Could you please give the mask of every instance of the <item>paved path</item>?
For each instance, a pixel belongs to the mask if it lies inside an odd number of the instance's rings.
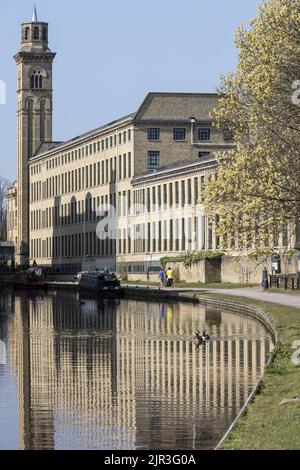
[[[166,291],[182,293],[187,292],[215,293],[225,295],[223,296],[230,295],[244,297],[283,305],[292,307],[300,309],[300,294],[296,293],[294,294],[276,293],[272,292],[264,291],[260,288],[243,288],[221,289],[199,288],[176,288],[174,289],[163,289]],[[158,290],[158,287],[148,286],[141,286],[129,285],[128,287],[148,288],[152,290]],[[126,287],[125,283],[122,287]]]

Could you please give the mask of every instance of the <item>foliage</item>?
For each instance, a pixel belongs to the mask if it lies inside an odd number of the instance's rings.
[[[218,233],[228,239],[238,239],[238,243],[246,247],[255,242],[255,246],[277,246],[279,234],[290,228],[289,235],[294,233],[296,223],[300,218],[300,107],[293,98],[295,82],[300,79],[300,0],[270,0],[259,5],[258,16],[250,22],[248,31],[242,27],[237,31],[236,44],[239,49],[239,59],[236,71],[222,78],[221,95],[218,107],[215,112],[216,124],[219,128],[227,129],[234,137],[236,148],[227,152],[217,155],[218,165],[215,178],[208,179],[205,194],[205,202],[208,213],[218,213],[220,217]]]
[[[283,257],[291,257],[297,254],[297,250],[288,250],[268,249],[259,248],[251,250],[248,254],[250,259],[267,258],[273,254],[279,254]]]
[[[224,254],[224,253],[217,251],[218,252],[208,251],[202,251],[198,252],[191,252],[183,253],[175,257],[165,257],[161,258],[160,262],[163,267],[166,267],[167,264],[171,262],[182,262],[186,268],[190,268],[193,264],[197,264],[199,261],[207,259],[220,259]]]

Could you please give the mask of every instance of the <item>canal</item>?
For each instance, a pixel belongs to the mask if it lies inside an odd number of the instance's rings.
[[[272,339],[261,323],[249,317],[189,303],[164,303],[122,299],[98,300],[83,298],[72,292],[16,292],[0,290],[0,449],[66,449],[130,450],[134,449],[197,450],[214,448],[235,418],[263,372],[272,344]],[[194,332],[206,328],[212,339],[205,347],[198,347],[193,341]]]

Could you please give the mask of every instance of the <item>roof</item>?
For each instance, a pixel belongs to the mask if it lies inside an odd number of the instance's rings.
[[[34,23],[38,22],[37,12],[36,9],[36,5],[34,5],[34,9],[32,18],[32,22]]]
[[[84,133],[77,136],[73,138],[63,142],[54,142],[42,143],[37,152],[34,156],[30,158],[31,161],[37,158],[41,158],[42,156],[51,155],[52,151],[62,150],[72,145],[79,143],[88,139],[89,137],[96,136],[103,131],[107,129],[108,130],[113,127],[120,125],[134,119],[135,113],[131,113],[121,118]],[[54,146],[46,151],[44,145],[50,146]]]
[[[132,184],[135,185],[142,184],[154,180],[166,178],[173,176],[174,172],[178,176],[187,173],[192,173],[198,169],[211,168],[216,166],[217,162],[213,155],[202,158],[198,161],[183,161],[179,162],[166,166],[154,171],[149,171],[146,173],[137,176],[132,179]]]
[[[29,160],[31,161],[46,156],[50,156],[54,151],[67,149],[72,145],[81,143],[93,136],[97,136],[102,132],[126,123],[127,121],[131,121],[135,122],[140,121],[156,120],[165,121],[188,121],[192,117],[199,121],[207,121],[209,118],[209,114],[213,109],[217,103],[218,97],[218,93],[187,93],[155,92],[150,92],[143,101],[137,111],[77,136],[71,139],[61,143],[53,143],[54,147],[46,149],[43,144],[39,148],[36,154]]]

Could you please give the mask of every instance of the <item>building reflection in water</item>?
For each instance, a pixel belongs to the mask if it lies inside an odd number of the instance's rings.
[[[267,356],[272,346],[271,338],[262,325],[251,318],[196,305],[180,303],[168,304],[151,303],[128,300],[100,300],[82,299],[70,292],[47,294],[20,292],[13,299],[13,313],[8,317],[7,338],[10,369],[17,375],[19,407],[19,437],[21,449],[176,449],[207,449],[215,446],[237,414],[263,371]],[[213,339],[206,347],[197,348],[193,341],[194,331],[206,327]]]

